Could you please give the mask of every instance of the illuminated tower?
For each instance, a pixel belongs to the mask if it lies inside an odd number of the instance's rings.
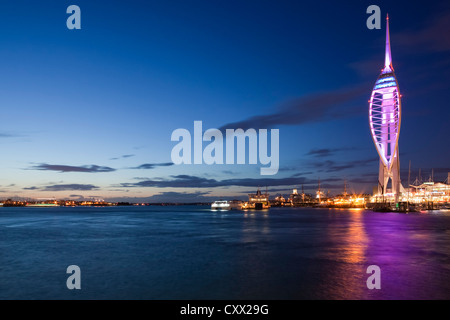
[[[404,192],[403,188],[400,181],[400,168],[398,142],[401,122],[401,97],[398,84],[392,63],[389,28],[389,18],[387,15],[386,30],[385,65],[380,75],[377,80],[373,89],[370,101],[369,114],[369,119],[370,127],[374,143],[380,158],[378,193],[385,196],[389,180],[392,180],[392,191],[397,202],[400,193]]]

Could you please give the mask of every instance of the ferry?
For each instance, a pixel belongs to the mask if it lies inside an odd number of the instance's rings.
[[[218,200],[220,201],[216,201],[211,204],[211,209],[214,210],[219,210],[223,211],[232,210],[240,210],[242,207],[242,202],[237,200],[230,201],[222,200]]]
[[[55,203],[28,203],[24,206],[29,207],[59,207],[59,205]]]
[[[269,195],[267,191],[267,189],[265,194],[261,193],[261,191],[258,187],[256,194],[249,194],[249,201],[244,203],[242,207],[243,210],[253,209],[256,210],[265,210],[270,208]]]

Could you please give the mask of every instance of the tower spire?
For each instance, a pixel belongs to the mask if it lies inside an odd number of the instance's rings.
[[[386,40],[385,59],[385,66],[383,71],[386,73],[388,72],[392,72],[393,70],[392,61],[391,50],[390,41],[389,22],[389,16],[387,13],[386,24]]]

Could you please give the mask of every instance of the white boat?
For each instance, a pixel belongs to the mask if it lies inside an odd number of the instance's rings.
[[[59,205],[55,203],[28,203],[27,202],[26,207],[59,207]]]
[[[220,201],[216,201],[211,204],[211,209],[214,210],[219,210],[223,211],[228,210],[240,210],[242,207],[242,202],[237,200],[230,201],[222,200],[218,200]]]

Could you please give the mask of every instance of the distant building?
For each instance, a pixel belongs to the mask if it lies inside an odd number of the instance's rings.
[[[280,194],[279,196],[275,197],[275,199],[270,201],[272,207],[273,206],[283,207],[286,206],[291,206],[292,204],[290,200],[291,199],[287,199]]]
[[[450,203],[450,185],[445,183],[426,182],[422,184],[417,186],[412,185],[407,193],[409,202],[416,203],[436,202],[437,203]]]
[[[293,189],[293,193],[290,195],[289,200],[292,204],[292,206],[297,206],[308,205],[312,203],[312,196],[304,193],[303,190],[301,194],[298,193],[297,189]]]

